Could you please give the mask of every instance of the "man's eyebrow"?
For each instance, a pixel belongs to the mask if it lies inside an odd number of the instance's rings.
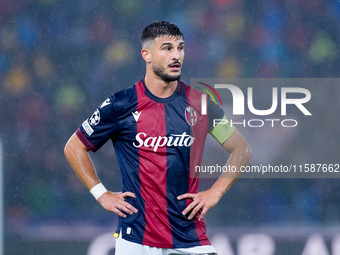
[[[163,42],[165,43],[162,43],[160,47],[167,46],[173,46],[173,43],[167,42]],[[178,44],[180,45],[184,45],[184,41],[183,41]]]
[[[168,42],[165,42],[161,44],[161,47],[166,46],[173,46],[173,44]]]

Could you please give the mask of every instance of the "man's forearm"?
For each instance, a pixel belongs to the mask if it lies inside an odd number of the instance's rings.
[[[89,191],[93,186],[94,186],[100,182],[100,181],[96,174],[94,167],[87,150],[85,146],[81,142],[75,134],[73,134],[65,146],[64,152],[67,159],[69,163],[78,177],[84,184]]]
[[[64,152],[67,159],[73,169],[79,178],[96,199],[106,210],[111,211],[124,218],[125,218],[128,213],[130,215],[139,211],[134,207],[130,204],[123,200],[128,197],[136,198],[135,194],[131,192],[125,192],[113,193],[106,190],[106,188],[101,185],[97,185],[100,181],[96,174],[93,164],[88,153],[87,149],[75,134],[73,134],[65,146]]]
[[[239,169],[243,166],[245,166],[249,163],[251,156],[251,151],[249,145],[245,142],[234,148],[226,164],[226,169],[230,169],[232,168],[237,169],[236,172],[226,172],[222,173],[220,177],[214,184],[211,188],[217,192],[220,196],[221,197],[225,194],[237,179],[241,173]]]

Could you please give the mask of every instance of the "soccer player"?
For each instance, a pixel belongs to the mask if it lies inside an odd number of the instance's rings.
[[[222,109],[209,100],[206,106],[206,114],[201,113],[203,94],[183,83],[180,79],[184,56],[184,36],[177,26],[165,21],[158,21],[146,26],[141,35],[142,49],[141,54],[146,64],[146,73],[144,78],[130,87],[108,97],[70,138],[65,147],[65,155],[78,177],[102,206],[104,208],[115,213],[119,216],[118,228],[116,234],[116,255],[173,254],[217,254],[207,237],[204,217],[209,209],[216,205],[237,178],[223,173],[210,189],[198,193],[199,178],[194,177],[195,166],[200,166],[205,139],[209,132],[230,154],[227,164],[239,168],[249,163],[251,151],[245,139],[236,128],[226,124],[213,125],[213,120],[225,118]],[[122,192],[111,192],[106,189],[96,174],[88,152],[97,150],[110,139],[112,140],[121,172],[122,180]]]

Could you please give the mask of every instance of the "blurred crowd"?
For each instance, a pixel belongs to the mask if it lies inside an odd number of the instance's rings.
[[[11,225],[49,223],[76,224],[85,220],[94,220],[99,224],[106,224],[112,216],[95,204],[91,196],[74,174],[64,158],[63,147],[69,137],[108,95],[131,85],[144,76],[145,68],[140,53],[139,35],[143,28],[153,21],[163,19],[176,23],[185,35],[186,55],[182,79],[189,84],[190,77],[241,77],[248,78],[265,77],[278,78],[307,77],[320,78],[337,77],[340,62],[339,53],[340,3],[336,0],[273,0],[261,2],[247,0],[143,1],[123,0],[111,1],[73,0],[32,0],[22,1],[0,0],[0,76],[1,88],[0,99],[1,139],[4,150],[4,170],[5,212],[6,222]],[[214,211],[215,224],[222,224],[217,220],[229,215],[223,224],[230,225],[279,224],[299,221],[317,224],[330,223],[339,219],[340,194],[336,180],[253,180],[241,179],[239,185],[235,185],[226,199]],[[100,176],[112,190],[120,191],[120,176],[111,143],[92,156]],[[291,157],[306,156],[305,145],[315,148],[327,145],[300,130],[301,145],[292,153],[281,151],[286,161]],[[313,149],[326,163],[328,154],[326,150]],[[333,132],[333,125],[325,126],[325,132]],[[325,99],[333,92],[326,91],[321,96]]]

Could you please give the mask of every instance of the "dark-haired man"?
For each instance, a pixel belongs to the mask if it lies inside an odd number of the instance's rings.
[[[141,36],[142,46],[141,54],[146,63],[146,73],[144,78],[129,88],[114,94],[106,99],[89,119],[85,120],[79,129],[71,137],[65,147],[65,154],[69,162],[80,179],[104,208],[119,215],[119,222],[117,232],[116,255],[161,254],[217,254],[207,238],[204,217],[209,209],[216,205],[223,195],[231,186],[237,178],[219,178],[211,188],[198,193],[198,178],[191,178],[194,167],[200,164],[206,135],[210,133],[230,154],[227,164],[239,168],[249,162],[251,151],[245,139],[234,127],[227,125],[212,126],[213,119],[222,119],[224,114],[221,108],[209,102],[207,106],[207,115],[200,114],[202,94],[180,81],[181,71],[184,58],[184,36],[177,26],[165,21],[158,21],[151,24],[144,29]],[[110,138],[113,142],[122,177],[122,192],[114,193],[107,191],[97,176],[87,151],[96,151]]]

